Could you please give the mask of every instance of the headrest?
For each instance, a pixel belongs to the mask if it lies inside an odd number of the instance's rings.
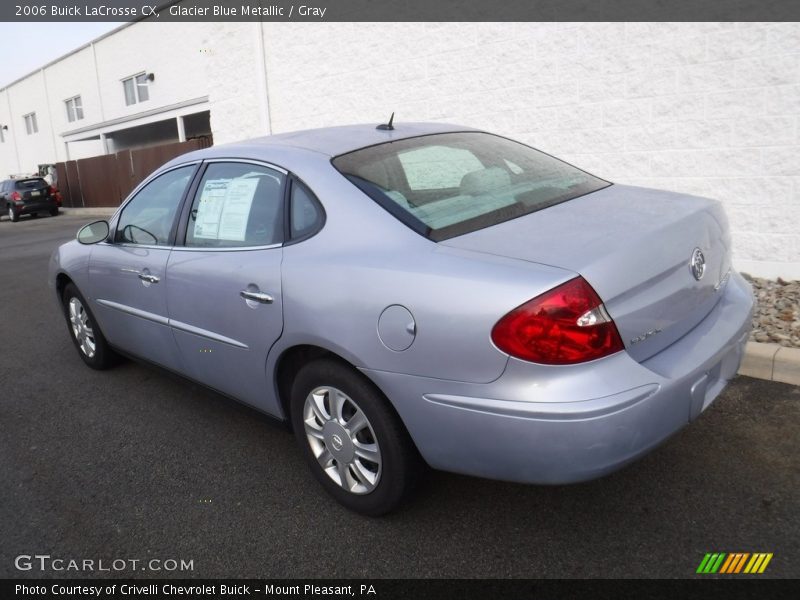
[[[511,179],[509,173],[505,170],[499,167],[492,167],[469,172],[463,176],[460,183],[460,193],[467,195],[480,195],[486,193],[491,190],[502,188],[511,184]]]

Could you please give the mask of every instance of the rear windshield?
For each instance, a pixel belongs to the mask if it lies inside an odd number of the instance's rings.
[[[598,190],[611,184],[559,160],[525,145],[495,135],[479,132],[463,132],[429,135],[389,142],[357,150],[334,158],[333,165],[355,185],[410,227],[433,240],[438,241],[494,225]]]
[[[39,189],[48,186],[44,179],[40,178],[30,178],[32,179],[16,180],[16,190]]]

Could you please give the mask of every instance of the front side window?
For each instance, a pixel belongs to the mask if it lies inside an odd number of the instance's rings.
[[[84,118],[82,104],[82,100],[80,96],[76,96],[65,101],[68,121],[73,122],[77,120],[81,120]]]
[[[281,243],[283,239],[283,199],[285,180],[284,174],[267,167],[248,163],[221,162],[209,164],[198,187],[190,212],[185,246],[210,248],[263,246]]]
[[[389,142],[354,151],[335,158],[332,163],[345,177],[411,228],[435,241],[445,239],[494,225],[577,197],[605,187],[610,184],[562,161],[517,142],[479,131],[428,135]]]
[[[169,245],[170,235],[177,210],[187,186],[195,169],[195,165],[187,165],[167,172],[148,183],[136,195],[125,207],[120,215],[115,238],[115,242],[150,245]]]
[[[126,105],[132,105],[139,102],[143,102],[149,99],[149,90],[147,76],[144,72],[143,73],[122,80]]]
[[[35,112],[33,112],[23,116],[24,120],[27,134],[31,135],[38,132],[38,126]]]

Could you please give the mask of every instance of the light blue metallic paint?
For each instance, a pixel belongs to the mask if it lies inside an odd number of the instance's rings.
[[[294,133],[197,151],[169,162],[162,170],[190,161],[239,158],[275,164],[298,176],[317,194],[327,214],[324,228],[306,241],[275,248],[228,251],[140,248],[132,250],[105,243],[86,247],[70,241],[55,252],[50,267],[51,286],[59,273],[68,275],[86,297],[110,343],[191,377],[280,418],[285,418],[274,378],[280,357],[298,345],[320,346],[350,362],[382,390],[401,417],[422,455],[433,467],[473,475],[524,482],[557,483],[583,480],[609,473],[645,453],[698,416],[713,401],[738,368],[754,302],[748,285],[737,273],[730,274],[730,241],[725,213],[714,200],[617,185],[489,228],[435,243],[410,230],[357,189],[330,165],[331,156],[388,139],[468,129],[449,125],[408,124],[389,132],[358,126]],[[580,274],[596,289],[621,332],[627,350],[596,361],[570,366],[544,366],[510,358],[491,343],[490,329],[507,311]],[[405,306],[413,316],[416,336],[405,351],[390,350],[378,337],[378,317],[391,305]],[[697,246],[708,260],[704,279],[693,279],[688,261]],[[248,287],[270,294],[275,303],[253,307],[238,295]],[[147,288],[123,267],[146,267],[163,279]],[[634,339],[657,328],[661,331],[633,344]],[[140,319],[134,310],[145,311],[156,318]],[[127,314],[108,302],[130,307]]]

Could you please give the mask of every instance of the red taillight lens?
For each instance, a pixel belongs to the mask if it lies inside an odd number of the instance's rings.
[[[517,358],[538,363],[560,365],[579,363],[600,358],[621,351],[624,347],[616,326],[607,314],[599,296],[582,277],[577,277],[531,300],[508,313],[492,329],[492,340],[499,349]]]
[[[10,195],[10,199],[15,202],[21,201],[22,197],[19,192],[15,191],[13,191]]]

